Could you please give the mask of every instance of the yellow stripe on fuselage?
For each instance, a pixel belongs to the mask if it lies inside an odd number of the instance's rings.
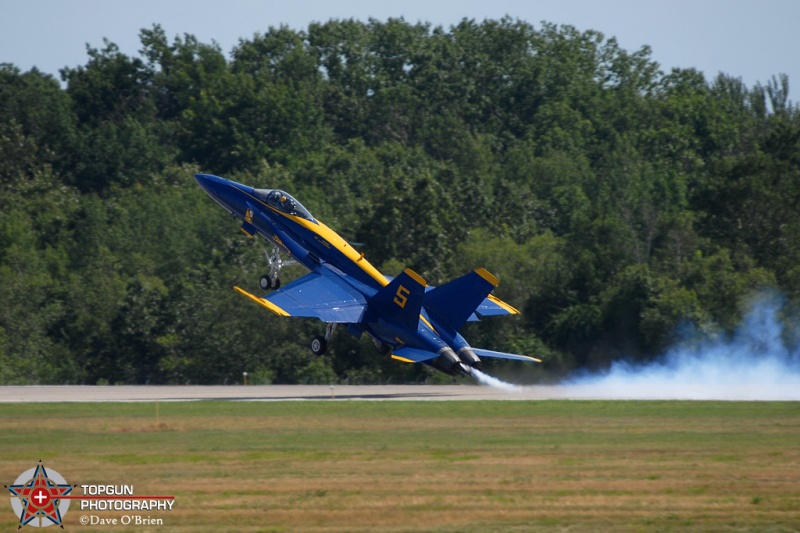
[[[389,282],[386,277],[365,259],[362,254],[357,251],[333,230],[320,221],[313,222],[304,218],[289,214],[281,211],[253,196],[248,194],[254,200],[263,206],[312,232],[339,251],[367,274],[382,286],[387,286]]]
[[[381,285],[385,286],[389,284],[389,280],[356,250],[334,231],[318,220],[316,224],[303,218],[281,213],[282,214],[320,237],[341,253]]]

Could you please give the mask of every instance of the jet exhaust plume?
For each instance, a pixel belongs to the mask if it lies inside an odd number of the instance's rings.
[[[784,303],[782,299],[774,295],[762,295],[753,302],[743,322],[732,335],[717,335],[694,343],[685,340],[670,349],[658,361],[644,365],[637,365],[624,362],[615,362],[608,371],[590,375],[578,375],[561,384],[578,388],[585,394],[600,398],[641,399],[674,399],[773,400],[800,401],[800,349],[797,345],[799,330],[796,324],[785,326],[778,318]],[[787,338],[792,339],[793,347],[787,346]]]
[[[789,320],[779,320],[786,301],[774,294],[762,294],[753,301],[741,325],[731,334],[699,335],[697,331],[688,331],[679,342],[654,362],[637,364],[621,361],[614,362],[607,371],[595,373],[580,372],[557,385],[522,386],[508,383],[472,367],[472,375],[479,383],[511,393],[522,393],[513,397],[533,399],[623,399],[771,401],[800,401],[800,324]]]
[[[495,377],[486,374],[474,367],[471,369],[471,375],[477,379],[479,383],[503,390],[509,392],[519,392],[525,390],[524,387],[505,382]]]

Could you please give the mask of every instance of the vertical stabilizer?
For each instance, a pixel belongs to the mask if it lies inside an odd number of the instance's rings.
[[[406,268],[402,273],[375,294],[368,303],[383,317],[390,321],[402,324],[416,331],[420,318],[420,314],[427,285],[426,281],[413,270]]]
[[[436,320],[448,325],[458,331],[490,293],[498,285],[499,280],[486,270],[481,268],[429,291],[425,296],[425,306],[428,311]]]

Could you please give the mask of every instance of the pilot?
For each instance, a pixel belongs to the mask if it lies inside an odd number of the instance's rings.
[[[282,194],[280,198],[280,203],[282,207],[285,212],[290,214],[294,213],[295,207],[293,201],[289,200],[287,196]]]

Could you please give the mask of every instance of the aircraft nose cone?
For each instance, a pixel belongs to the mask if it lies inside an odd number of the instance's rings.
[[[214,200],[230,212],[234,214],[239,211],[240,206],[237,200],[236,189],[231,182],[223,178],[217,176],[205,174],[196,174],[195,179],[202,189]]]
[[[204,174],[196,174],[195,178],[198,183],[204,190],[209,191],[213,188],[213,185],[219,183],[219,179],[215,176]]]
[[[226,204],[230,203],[231,198],[230,196],[234,189],[238,188],[235,183],[223,178],[214,175],[204,174],[196,174],[195,178],[199,185],[206,193],[219,202]]]

